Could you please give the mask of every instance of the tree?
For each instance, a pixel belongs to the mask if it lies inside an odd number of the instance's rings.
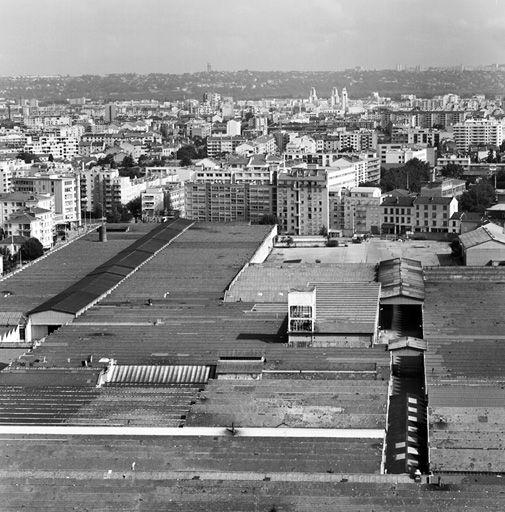
[[[132,216],[136,218],[140,218],[142,214],[141,196],[138,197],[133,199],[129,202],[126,205],[127,210],[129,211]]]
[[[482,213],[494,203],[495,199],[495,192],[493,186],[487,181],[481,181],[475,185],[469,190],[463,193],[459,202],[460,211]]]
[[[112,168],[116,168],[116,164],[114,160],[114,156],[113,154],[109,154],[104,157],[98,159],[97,161],[97,165],[102,165],[100,166],[108,165]]]
[[[134,166],[134,161],[132,156],[131,155],[127,155],[123,158],[122,162],[122,166],[128,168],[130,168]]]
[[[25,163],[38,162],[40,161],[40,158],[34,154],[29,152],[23,151],[22,151],[17,154],[16,158],[23,160]]]
[[[30,261],[40,257],[44,254],[43,246],[39,240],[35,237],[31,237],[22,244],[20,249],[21,253],[21,257],[25,260],[29,260]]]
[[[382,168],[381,171],[381,176],[380,185],[383,192],[390,191],[399,188],[408,190],[411,192],[420,192],[421,186],[430,180],[430,165],[415,158],[407,162],[404,166],[395,168],[386,169]]]
[[[323,225],[320,229],[319,231],[319,235],[322,236],[327,237],[328,235],[328,231],[327,227]]]
[[[446,178],[454,178],[461,179],[463,178],[464,168],[460,165],[454,163],[450,163],[443,167],[440,171],[441,175]]]

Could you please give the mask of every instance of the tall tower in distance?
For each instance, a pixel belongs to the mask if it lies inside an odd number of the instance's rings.
[[[310,90],[309,97],[309,103],[316,103],[318,98],[317,97],[316,89],[313,86]]]
[[[348,110],[348,95],[346,87],[345,86],[342,90],[342,108],[346,113]]]
[[[114,103],[107,103],[105,106],[105,114],[104,118],[105,122],[109,124],[113,122],[116,118],[117,113],[116,112],[116,104]]]
[[[207,73],[213,72],[212,71],[212,67],[210,63],[207,63],[206,68]]]
[[[334,107],[341,102],[340,101],[338,90],[336,87],[333,87],[331,91],[330,104],[331,107]]]

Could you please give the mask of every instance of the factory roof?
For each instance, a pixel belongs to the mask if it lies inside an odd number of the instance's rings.
[[[472,231],[462,234],[459,238],[462,245],[465,250],[482,244],[491,241],[493,241],[505,244],[505,235],[503,227],[500,226],[493,223],[488,223]]]
[[[97,268],[93,270],[86,276],[66,289],[30,311],[30,315],[47,311],[55,311],[75,315],[120,283],[124,278],[133,272],[161,250],[185,229],[190,226],[192,222],[182,219],[178,219],[172,222],[160,224],[117,254]]]
[[[325,281],[338,282],[372,282],[375,278],[375,269],[374,265],[358,264],[331,264],[289,263],[277,264],[266,263],[249,265],[240,275],[227,292],[224,300],[232,302],[238,300],[248,302],[287,302],[289,289],[306,286],[310,282],[321,282]]]
[[[378,316],[380,289],[380,283],[367,283],[313,282],[308,285],[316,287],[316,331],[320,333],[345,333],[366,334],[375,333]]]
[[[64,290],[83,277],[94,268],[106,261],[129,245],[153,227],[148,224],[134,224],[128,233],[116,233],[108,235],[109,240],[105,243],[100,243],[96,232],[91,233],[49,254],[44,258],[31,264],[20,272],[3,278],[0,285],[1,289],[8,293],[0,293],[0,311],[17,311],[26,312],[38,306]],[[10,244],[10,238],[5,239],[5,244]]]
[[[424,289],[423,272],[421,262],[405,258],[394,258],[396,259],[384,260],[378,264],[377,278],[381,286],[381,298],[388,298],[398,296],[403,296],[419,300],[424,300]]]

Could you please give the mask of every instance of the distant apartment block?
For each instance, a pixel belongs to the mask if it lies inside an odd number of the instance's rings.
[[[233,222],[237,221],[257,223],[263,215],[275,213],[274,196],[274,187],[269,184],[246,182],[240,183],[199,181],[201,182],[187,182],[184,187],[185,197],[185,218],[201,221],[220,222]]]
[[[459,197],[466,191],[466,183],[464,180],[454,179],[444,179],[428,183],[421,187],[420,195],[427,197]]]
[[[505,126],[504,122],[493,119],[469,119],[465,121],[454,125],[453,130],[454,140],[459,151],[467,151],[472,146],[500,146],[505,138]]]
[[[212,158],[222,154],[233,153],[239,145],[245,142],[244,138],[240,136],[214,135],[207,137],[206,141],[207,153],[208,157]]]
[[[55,220],[56,224],[80,224],[81,220],[81,209],[80,180],[79,175],[65,174],[38,174],[31,176],[23,176],[12,178],[13,191],[31,194],[49,194],[54,196],[54,206]]]

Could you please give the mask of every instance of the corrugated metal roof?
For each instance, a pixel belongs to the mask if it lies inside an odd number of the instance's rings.
[[[326,282],[324,283],[309,283],[309,286],[316,286],[316,326],[319,332],[346,333],[375,333],[380,291],[380,283],[354,283]]]
[[[116,365],[113,369],[109,384],[177,384],[203,384],[208,382],[210,371],[210,366],[184,365]]]
[[[29,314],[39,313],[52,310],[76,315],[81,310],[119,283],[123,278],[134,270],[152,256],[154,247],[160,249],[192,223],[192,220],[178,219],[169,224],[162,223],[102,265],[95,269],[82,279],[59,294],[32,310]],[[148,250],[142,249],[142,246],[154,239],[158,241]]]
[[[505,244],[505,236],[503,228],[493,223],[489,223],[472,231],[460,235],[459,239],[464,249],[468,249],[475,246],[482,244],[489,241],[494,241]]]
[[[403,296],[420,300],[424,300],[425,294],[422,266],[420,262],[415,260],[404,258],[395,258],[395,259],[380,261],[378,268],[378,280],[381,284],[381,298],[388,298],[398,296]]]

